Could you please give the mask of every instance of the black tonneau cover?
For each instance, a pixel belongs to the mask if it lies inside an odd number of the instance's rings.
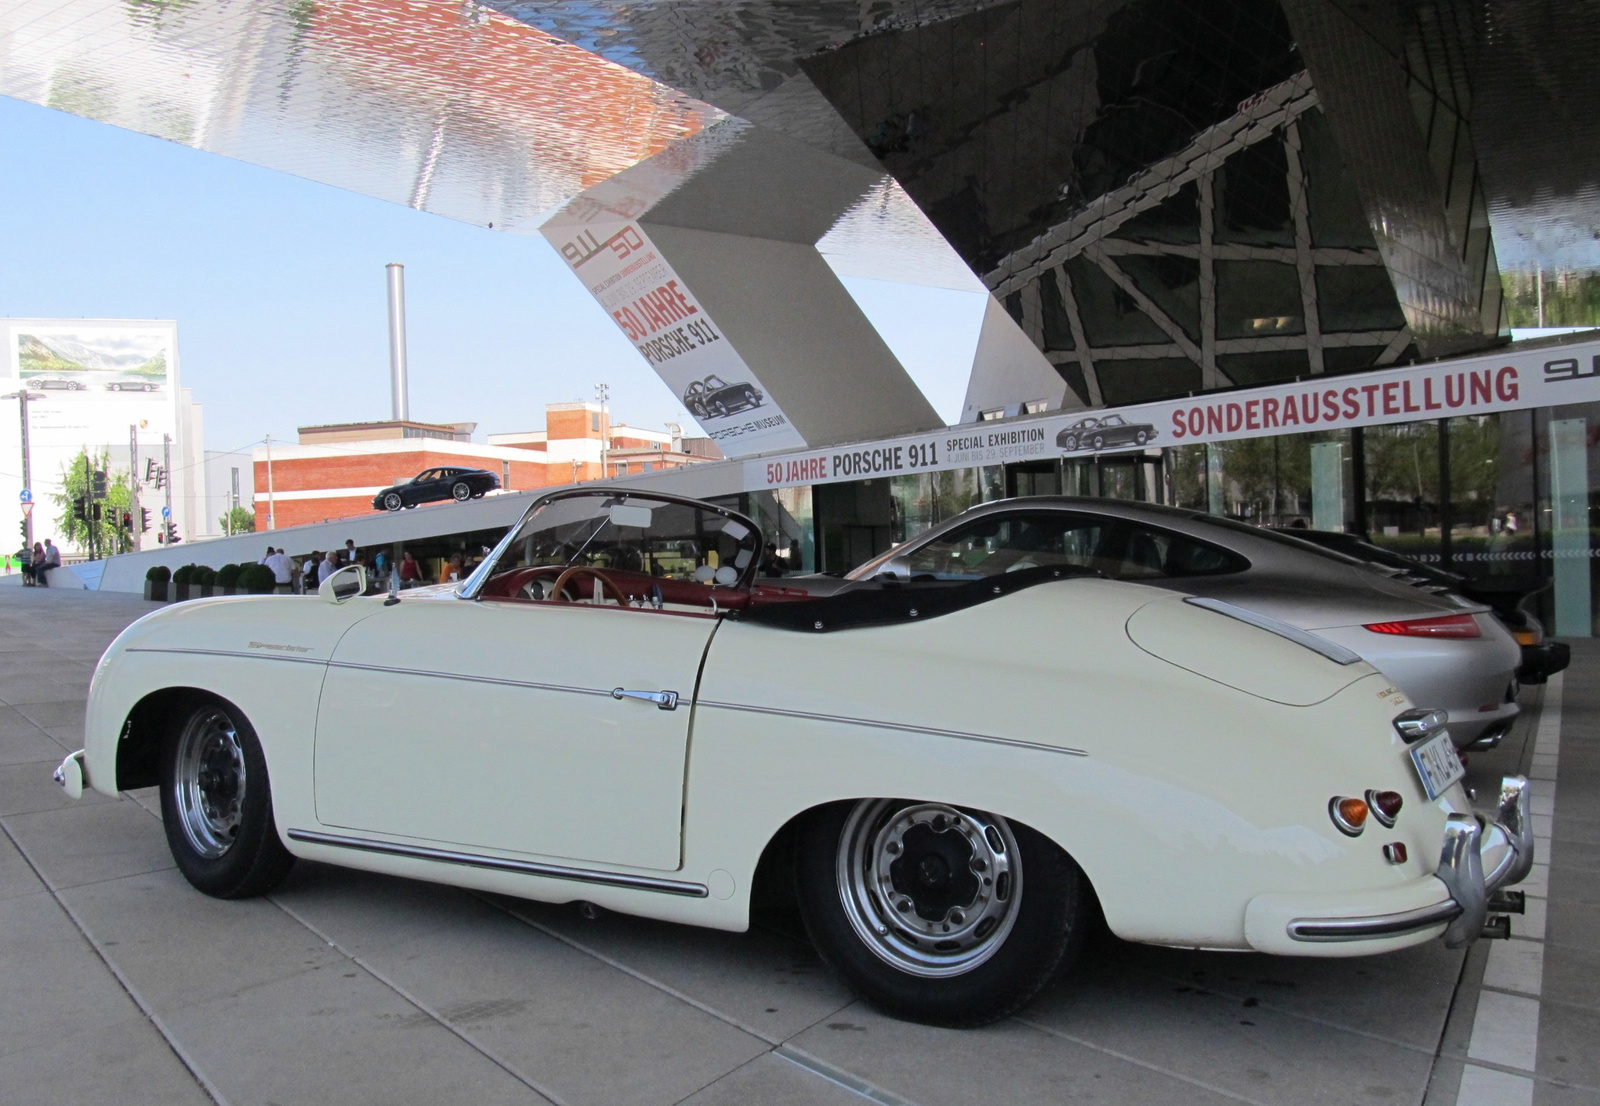
[[[976,581],[943,581],[929,578],[904,582],[892,577],[875,577],[831,595],[808,600],[759,605],[726,614],[726,618],[800,631],[827,632],[926,620],[971,607],[1038,584],[1060,579],[1101,575],[1095,569],[1073,566],[1054,566],[1023,569]]]

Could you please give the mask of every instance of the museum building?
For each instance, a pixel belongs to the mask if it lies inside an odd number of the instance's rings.
[[[891,0],[871,5],[729,0],[668,4],[373,1],[303,10],[267,0],[191,5],[155,20],[96,5],[27,0],[4,15],[0,91],[507,233],[539,235],[555,249],[731,462],[698,468],[691,484],[738,498],[800,568],[839,571],[985,497],[1048,492],[1136,496],[1265,523],[1352,529],[1456,571],[1569,578],[1561,634],[1592,633],[1597,418],[1593,351],[1583,335],[1513,343],[1513,332],[1600,324],[1600,95],[1588,74],[1600,36],[1600,9],[1496,0],[1358,3],[1352,0]],[[1062,422],[1180,401],[1204,408],[1322,381],[1341,395],[1365,376],[1497,356],[1567,384],[1481,405],[1326,421],[1179,438],[1169,424],[1150,440],[1084,451],[1055,446]],[[947,426],[846,285],[861,277],[985,296],[969,385],[955,426]],[[1050,424],[1036,452],[823,479],[767,481],[769,467],[872,452],[880,442]],[[96,96],[62,98],[51,91],[79,72],[95,74]],[[685,478],[630,470],[629,481]]]

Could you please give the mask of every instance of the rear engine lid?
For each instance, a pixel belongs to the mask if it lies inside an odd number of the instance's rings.
[[[1326,649],[1341,659],[1337,661],[1294,638],[1176,596],[1153,601],[1137,609],[1125,625],[1129,639],[1140,649],[1161,660],[1258,698],[1294,706],[1311,706],[1330,697],[1373,672],[1371,666],[1329,642]]]

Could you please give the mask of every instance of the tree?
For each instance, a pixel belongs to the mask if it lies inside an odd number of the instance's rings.
[[[71,543],[85,552],[89,552],[91,533],[95,554],[124,553],[133,549],[132,535],[121,527],[122,513],[131,512],[133,498],[128,473],[124,471],[111,472],[108,452],[91,453],[85,446],[73,460],[62,467],[62,490],[50,496],[59,510],[55,523],[63,543]],[[99,502],[103,516],[97,521],[92,519],[93,472],[98,469],[108,472],[107,496]],[[75,500],[83,499],[89,519],[78,519],[75,509]]]
[[[225,534],[230,535],[255,532],[256,526],[256,517],[254,512],[237,505],[230,509],[228,513],[218,519],[219,525]]]

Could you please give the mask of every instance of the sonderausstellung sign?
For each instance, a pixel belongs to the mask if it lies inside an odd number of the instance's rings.
[[[943,431],[746,460],[745,488],[753,490],[1062,457],[1075,458],[1142,448],[1147,445],[1171,446],[1321,430],[1330,430],[1600,401],[1600,341],[1338,376],[1321,376],[1278,385],[1129,406],[993,423],[964,424]]]

